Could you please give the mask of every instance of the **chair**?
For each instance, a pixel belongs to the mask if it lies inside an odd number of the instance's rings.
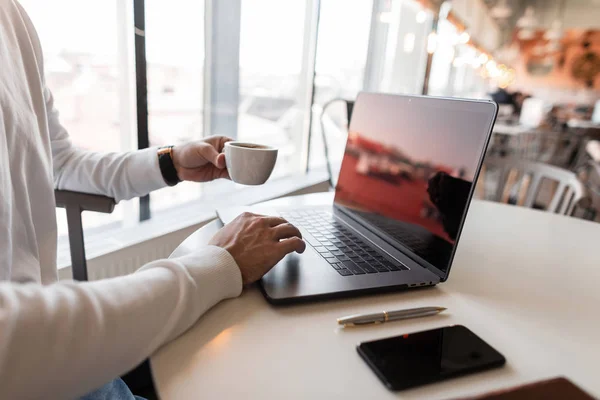
[[[594,212],[593,219],[600,216],[600,163],[596,162],[592,162],[590,166],[589,178],[588,183],[588,188],[590,195],[591,208],[592,208]]]
[[[579,178],[584,184],[587,190],[589,199],[587,208],[585,211],[584,218],[593,221],[600,221],[600,162],[593,159],[589,159],[577,169],[577,173]]]
[[[327,140],[327,136],[325,130],[324,116],[329,106],[335,102],[345,102],[347,126],[349,126],[351,119],[355,102],[352,100],[348,100],[340,98],[334,98],[323,105],[320,117],[320,129],[325,159],[328,174],[329,184],[331,188],[335,188],[337,183],[338,182],[334,182],[331,162],[329,152],[329,146]]]
[[[495,201],[514,204],[532,208],[542,208],[538,202],[541,189],[545,180],[554,181],[555,191],[544,193],[547,201],[546,211],[566,215],[572,215],[575,207],[587,194],[584,186],[573,172],[557,167],[541,163],[511,159],[492,158],[486,158],[479,179],[477,188],[479,197]],[[487,196],[486,187],[488,180],[492,180],[495,186],[491,196]],[[492,176],[495,169],[497,176]]]
[[[88,281],[88,275],[81,213],[84,211],[91,211],[103,213],[112,213],[116,203],[114,199],[105,196],[88,194],[76,192],[60,190],[55,190],[55,198],[57,207],[66,208],[71,259],[73,279],[80,281]]]

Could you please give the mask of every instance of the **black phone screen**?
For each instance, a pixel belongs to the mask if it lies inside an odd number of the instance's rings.
[[[457,325],[374,341],[361,343],[357,348],[358,352],[390,390],[401,390],[504,365],[505,359],[501,354],[464,326]]]

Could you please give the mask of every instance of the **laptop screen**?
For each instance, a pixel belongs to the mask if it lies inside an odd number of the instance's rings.
[[[472,186],[493,125],[496,107],[493,103],[432,98],[361,93],[358,98],[352,116],[347,143],[335,195],[335,204],[348,210],[377,234],[418,260],[427,262],[446,276],[470,198]]]

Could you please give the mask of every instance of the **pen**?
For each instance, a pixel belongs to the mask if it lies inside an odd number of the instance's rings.
[[[420,308],[416,308],[403,310],[389,311],[383,311],[378,313],[366,314],[360,314],[343,317],[337,319],[338,324],[346,326],[352,326],[374,324],[391,321],[430,316],[436,315],[447,309],[443,307],[422,307]]]

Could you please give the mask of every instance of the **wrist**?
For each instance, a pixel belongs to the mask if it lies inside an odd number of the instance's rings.
[[[159,166],[162,176],[165,182],[170,186],[174,186],[182,180],[179,177],[179,172],[177,168],[174,156],[174,146],[166,146],[158,149],[157,156],[158,156]]]

